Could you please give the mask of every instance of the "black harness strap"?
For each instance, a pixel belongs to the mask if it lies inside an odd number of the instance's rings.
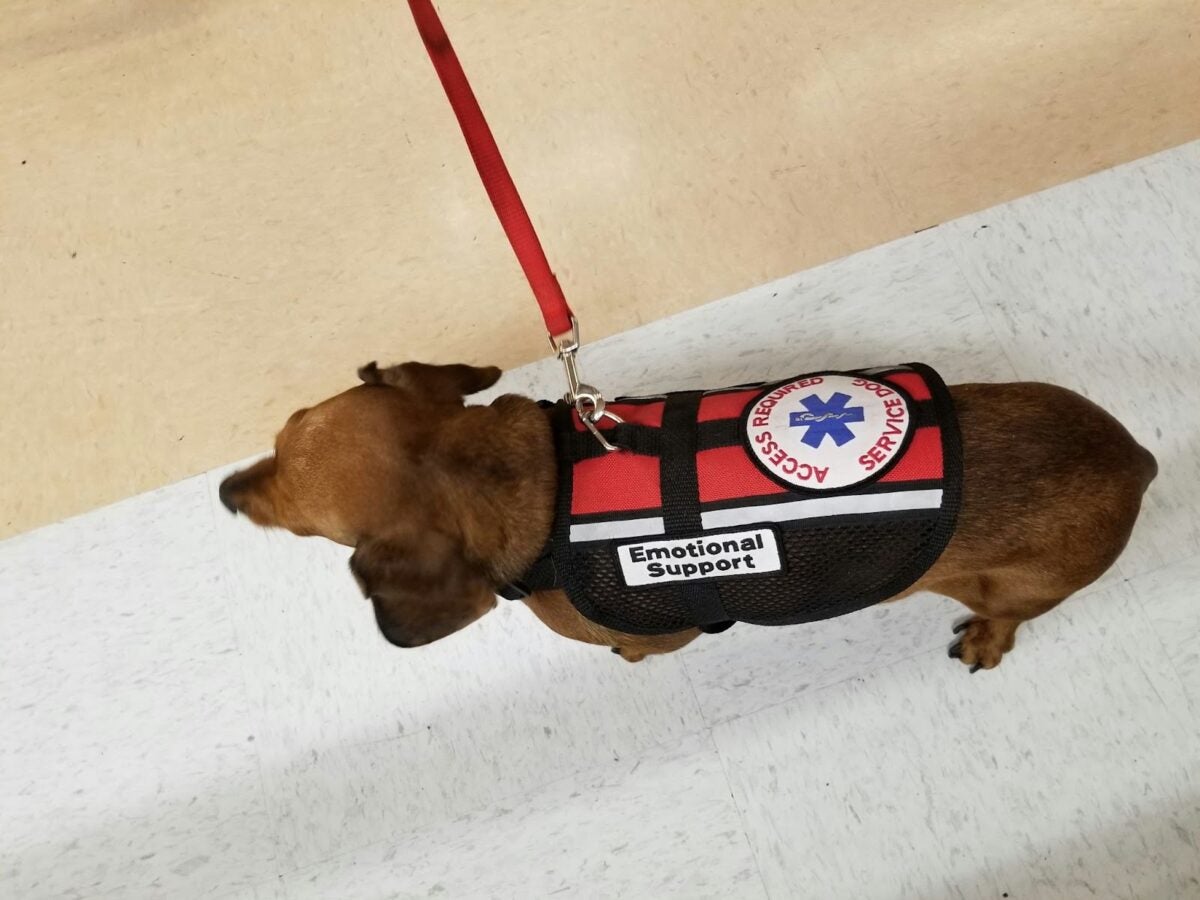
[[[696,462],[697,439],[695,426],[702,394],[701,390],[669,394],[663,413],[660,462],[660,489],[666,534],[690,535],[703,533]],[[683,601],[692,613],[692,619],[703,627],[729,621],[730,617],[723,608],[716,585],[711,582],[684,582],[679,585]]]
[[[501,586],[496,590],[497,595],[507,600],[523,600],[536,591],[554,589],[560,585],[551,553],[551,546],[549,542],[540,555],[523,578]]]

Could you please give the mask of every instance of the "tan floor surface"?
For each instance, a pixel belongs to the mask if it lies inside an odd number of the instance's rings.
[[[0,0],[0,455],[0,535],[36,526],[263,449],[289,411],[353,382],[353,367],[369,359],[467,360],[513,366],[544,353],[542,328],[401,0],[194,0]],[[588,337],[608,334],[1007,199],[1200,136],[1200,1],[928,0],[801,0],[797,2],[443,2],[441,11]]]

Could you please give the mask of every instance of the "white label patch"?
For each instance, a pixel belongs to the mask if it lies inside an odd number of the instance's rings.
[[[906,395],[884,382],[849,375],[831,374],[810,376],[781,384],[762,395],[747,411],[744,426],[751,453],[757,464],[776,480],[789,485],[818,491],[839,489],[864,482],[884,472],[902,451],[913,422]]]
[[[779,571],[782,567],[775,532],[768,527],[685,539],[655,540],[622,545],[617,548],[618,558],[626,584],[631,587],[730,576],[746,576]]]

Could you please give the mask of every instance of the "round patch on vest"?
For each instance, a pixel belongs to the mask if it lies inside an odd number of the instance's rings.
[[[757,465],[774,480],[788,487],[819,491],[843,489],[878,478],[894,464],[905,447],[912,428],[912,406],[906,394],[893,385],[853,375],[839,374],[808,375],[767,389],[748,405],[743,422],[748,450]]]

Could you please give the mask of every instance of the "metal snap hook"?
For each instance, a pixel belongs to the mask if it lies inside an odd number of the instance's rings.
[[[611,443],[596,426],[597,421],[606,418],[618,424],[623,424],[623,419],[608,410],[606,402],[601,392],[593,386],[582,381],[579,374],[576,355],[580,345],[580,334],[577,320],[571,316],[572,331],[567,334],[549,338],[551,345],[563,365],[568,388],[563,400],[573,405],[582,422],[608,453],[623,449]]]

